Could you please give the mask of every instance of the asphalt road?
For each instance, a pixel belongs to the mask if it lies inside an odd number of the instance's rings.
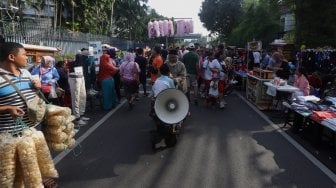
[[[222,110],[201,106],[191,105],[191,115],[188,119],[175,147],[154,153],[151,148],[149,131],[154,128],[154,123],[148,115],[150,98],[141,98],[132,111],[128,111],[126,105],[122,106],[81,143],[83,153],[76,157],[71,153],[61,160],[57,165],[60,177],[57,181],[61,188],[139,188],[213,188],[221,187],[234,188],[247,187],[251,188],[276,187],[301,187],[305,188],[314,187],[325,188],[336,187],[335,183],[282,136],[273,127],[236,95],[232,94],[227,99],[228,105],[226,109]],[[93,118],[88,125],[81,130],[82,134],[107,113],[94,108],[91,113]]]

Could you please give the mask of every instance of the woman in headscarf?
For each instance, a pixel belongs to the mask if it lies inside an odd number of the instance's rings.
[[[59,79],[59,75],[57,70],[54,66],[55,62],[54,58],[50,56],[43,56],[41,61],[41,65],[33,69],[31,73],[33,75],[39,75],[40,80],[42,85],[41,88],[42,93],[44,94],[46,98],[49,98],[49,101],[55,104],[55,103],[58,104],[58,101],[57,96],[51,97],[48,96],[54,91],[55,91],[57,82]]]
[[[135,62],[134,61],[134,55],[131,53],[127,53],[124,58],[124,62],[121,64],[120,69],[121,80],[124,87],[125,93],[127,99],[129,104],[129,107],[131,110],[134,104],[134,100],[138,90],[139,84],[139,76],[140,70],[139,65]]]
[[[102,95],[102,108],[105,110],[110,110],[115,107],[116,103],[116,100],[115,85],[113,77],[117,72],[115,68],[109,61],[110,56],[107,54],[103,54],[100,59],[100,62],[98,76],[98,81],[101,87]]]

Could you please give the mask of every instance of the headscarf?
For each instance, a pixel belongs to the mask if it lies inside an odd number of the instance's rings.
[[[108,54],[103,54],[100,58],[100,65],[98,66],[102,67],[106,66],[105,65],[109,63],[109,58],[110,58]]]
[[[115,58],[116,57],[116,53],[115,48],[110,48],[109,50],[108,48],[107,54],[109,54],[111,58]]]
[[[50,68],[48,67],[53,67],[55,64],[55,58],[54,58],[50,56],[42,56],[42,58],[41,63],[42,67],[46,67]]]
[[[124,61],[127,62],[133,62],[135,58],[133,54],[128,52],[124,57]]]

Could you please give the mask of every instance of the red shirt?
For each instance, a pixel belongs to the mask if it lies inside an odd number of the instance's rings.
[[[98,76],[98,81],[101,81],[105,79],[113,77],[116,73],[117,71],[114,67],[109,61],[109,55],[105,54],[103,54],[100,59],[99,69]]]
[[[163,60],[161,56],[159,55],[157,56],[156,56],[152,63],[153,67],[159,69],[163,64]],[[156,74],[151,74],[151,81],[154,82],[155,82],[156,78],[157,79],[159,75],[158,73]]]

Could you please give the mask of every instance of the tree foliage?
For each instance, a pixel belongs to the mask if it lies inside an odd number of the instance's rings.
[[[304,0],[306,1],[295,0],[296,30],[296,43],[301,45],[303,44],[309,47],[313,47],[336,46],[336,1],[322,0],[318,1],[314,0]]]
[[[202,4],[201,9],[199,15],[200,19],[203,24],[211,33],[215,33],[219,35],[220,38],[226,38],[231,32],[236,25],[237,25],[239,17],[242,11],[242,0],[205,0]]]
[[[150,19],[162,18],[163,16],[159,15],[155,10],[151,9],[147,6],[147,0],[70,0],[54,0],[51,2],[55,3],[56,12],[54,21],[57,28],[61,27],[66,29],[78,31],[86,33],[105,35],[111,35],[111,22],[113,27],[113,35],[117,37],[133,40],[143,41],[147,40],[147,24]],[[26,0],[25,3],[34,9],[39,13],[45,6],[45,0]],[[111,20],[111,15],[113,11],[112,21]]]
[[[284,33],[281,18],[282,14],[289,12],[295,13],[295,41],[297,45],[304,44],[309,47],[336,46],[336,1],[322,0],[318,1],[314,0],[276,0],[242,0],[242,8],[238,9],[238,0],[235,4],[232,0],[204,0],[201,11],[199,14],[201,20],[207,29],[214,33],[218,33],[220,37],[223,36],[230,45],[245,45],[247,41],[256,40],[260,40],[267,44],[276,38],[281,37]],[[227,16],[231,14],[236,16],[233,22],[228,22]],[[236,14],[232,14],[230,10],[234,10]]]
[[[276,38],[278,38],[283,28],[279,18],[280,18],[280,13],[279,15],[278,7],[270,1],[266,0],[262,0],[257,3],[246,3],[244,9],[244,13],[241,18],[239,24],[233,30],[228,39],[228,43],[232,45],[236,45],[243,46],[248,42],[254,40],[261,40],[263,44],[267,44]]]

